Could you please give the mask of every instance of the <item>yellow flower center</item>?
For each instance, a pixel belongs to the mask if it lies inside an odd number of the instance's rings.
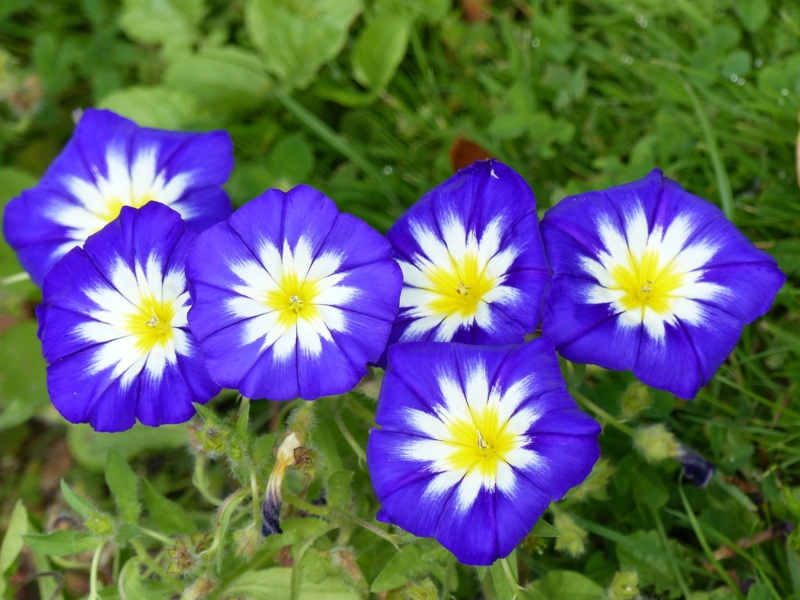
[[[149,202],[156,200],[155,194],[148,189],[148,192],[138,198],[132,196],[126,199],[113,196],[106,198],[103,207],[95,215],[102,221],[102,225],[97,228],[95,232],[100,230],[106,225],[118,217],[121,211],[124,206],[130,206],[134,208],[140,208]]]
[[[486,269],[487,265],[479,263],[477,253],[468,251],[460,262],[450,255],[450,266],[433,266],[426,274],[437,296],[429,303],[428,308],[433,314],[448,315],[455,314],[462,318],[474,317],[477,312],[479,303],[487,293],[496,287],[496,280],[487,274]]]
[[[671,312],[670,308],[671,302],[679,297],[673,293],[684,284],[684,274],[678,271],[673,260],[662,266],[657,250],[646,249],[641,256],[635,256],[629,251],[627,263],[620,263],[611,268],[609,272],[615,284],[611,289],[620,290],[624,292],[619,301],[626,311],[642,310],[649,308],[658,314],[663,315]]]
[[[466,470],[470,472],[477,469],[484,478],[491,481],[496,480],[499,461],[507,461],[508,453],[520,446],[520,437],[506,430],[506,422],[500,422],[496,407],[490,405],[478,410],[469,409],[469,418],[451,421],[448,425],[448,438],[444,441],[452,450],[448,458],[450,468],[457,470]]]
[[[136,310],[125,317],[124,327],[131,335],[136,336],[136,348],[143,354],[147,353],[159,344],[163,346],[171,342],[174,336],[172,322],[176,312],[172,302],[160,302],[150,295],[143,297]]]
[[[273,310],[278,312],[278,324],[285,329],[295,325],[299,319],[314,320],[321,316],[315,302],[320,292],[317,282],[299,278],[296,272],[292,270],[286,270],[281,273],[277,290],[266,292],[265,304]]]

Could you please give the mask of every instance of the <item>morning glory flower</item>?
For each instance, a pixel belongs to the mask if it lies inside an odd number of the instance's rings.
[[[212,377],[223,386],[237,389],[247,397],[283,400],[299,397],[310,399],[350,391],[367,372],[367,363],[376,361],[383,352],[398,305],[402,274],[391,256],[391,248],[383,236],[355,216],[340,212],[332,200],[308,186],[298,186],[286,193],[272,189],[242,207],[227,220],[202,233],[190,252],[186,270],[193,286],[195,302],[188,316],[191,327],[200,340]]]
[[[136,419],[148,426],[185,422],[195,413],[192,402],[205,403],[221,390],[208,376],[198,344],[188,328],[187,317],[190,301],[185,274],[185,261],[189,246],[197,234],[186,226],[178,213],[160,203],[150,203],[140,209],[123,207],[118,218],[99,232],[89,237],[83,247],[74,248],[56,264],[45,279],[42,304],[36,309],[43,352],[47,363],[47,387],[54,406],[70,423],[89,423],[97,431],[120,431],[132,427]]]
[[[403,271],[404,282],[399,311],[389,343],[420,340],[491,344],[521,343],[527,333],[533,332],[539,322],[543,291],[551,278],[539,231],[533,192],[521,177],[509,167],[495,160],[474,163],[427,193],[396,222],[386,234],[393,247],[395,257]]]
[[[24,192],[7,205],[4,216],[3,235],[17,253],[21,264],[29,273],[34,282],[41,286],[46,274],[60,258],[117,217],[123,206],[140,207],[151,201],[161,202],[176,210],[193,228],[201,230],[228,217],[232,210],[229,198],[220,186],[227,180],[233,166],[232,145],[227,132],[187,133],[138,127],[134,122],[106,110],[88,109],[81,117],[69,142],[45,173],[37,186]]]
[[[774,259],[748,241],[713,204],[691,194],[656,170],[641,180],[602,191],[590,192],[564,199],[545,214],[541,227],[554,274],[543,317],[543,331],[553,339],[557,350],[568,360],[619,370],[630,370],[644,383],[690,399],[705,385],[732,351],[744,326],[767,311],[785,280]]]
[[[464,564],[486,565],[509,554],[531,529],[552,500],[557,500],[588,476],[599,455],[599,424],[578,409],[567,391],[550,339],[540,338],[522,346],[486,347],[452,343],[416,342],[394,345],[388,351],[388,366],[378,401],[376,423],[382,428],[370,432],[366,457],[376,495],[382,507],[376,517],[422,537],[434,537]]]

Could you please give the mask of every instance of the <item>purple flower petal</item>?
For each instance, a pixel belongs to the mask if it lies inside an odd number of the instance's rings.
[[[130,428],[137,419],[148,426],[184,422],[194,414],[193,402],[204,403],[220,391],[208,375],[198,346],[188,328],[187,313],[190,303],[184,268],[188,248],[197,233],[187,228],[177,213],[159,203],[151,203],[140,209],[123,207],[119,218],[87,240],[83,248],[74,248],[51,271],[45,281],[42,304],[37,311],[43,352],[48,364],[48,388],[53,404],[71,422],[89,422],[97,431],[118,431]]]
[[[427,193],[389,229],[387,237],[403,270],[404,280],[400,312],[395,322],[389,343],[423,340],[489,344],[521,343],[525,334],[534,331],[539,321],[543,293],[550,280],[549,269],[539,233],[534,196],[530,188],[518,174],[497,160],[476,162]]]
[[[231,214],[230,200],[221,187],[233,168],[232,145],[227,132],[194,133],[172,132],[138,127],[135,123],[108,111],[90,109],[85,112],[65,148],[48,169],[37,186],[24,192],[8,204],[5,211],[3,229],[5,237],[18,254],[20,262],[39,286],[56,262],[72,248],[83,244],[88,237],[116,218],[123,206],[140,207],[153,200],[173,207],[194,228],[201,230],[226,218]]]
[[[187,269],[196,302],[188,318],[201,344],[213,377],[222,385],[238,389],[248,397],[284,400],[299,397],[309,399],[345,392],[353,388],[366,372],[367,363],[376,361],[383,352],[398,305],[402,272],[392,258],[389,243],[366,223],[350,215],[339,212],[333,201],[308,186],[299,186],[286,193],[271,189],[235,212],[227,222],[218,224],[202,234],[191,250]]]
[[[549,211],[542,222],[542,232],[554,272],[553,284],[548,294],[543,321],[543,331],[553,339],[557,350],[567,359],[622,370],[630,370],[645,383],[690,399],[705,385],[733,349],[743,327],[767,311],[785,278],[772,258],[749,242],[713,204],[690,194],[656,170],[642,180],[603,191],[586,193],[565,199]]]
[[[551,500],[557,500],[586,477],[599,456],[599,425],[577,408],[567,392],[550,339],[540,338],[523,346],[490,348],[450,343],[412,342],[391,347],[388,368],[382,385],[375,422],[382,428],[371,432],[366,453],[373,486],[382,507],[377,518],[395,524],[416,535],[435,538],[466,564],[486,565],[509,554],[531,529]]]

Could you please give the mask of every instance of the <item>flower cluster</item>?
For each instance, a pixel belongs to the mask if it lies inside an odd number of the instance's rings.
[[[285,193],[272,189],[235,212],[221,187],[233,167],[230,137],[224,132],[190,134],[147,129],[107,111],[89,110],[83,115],[69,143],[36,187],[10,202],[3,218],[6,236],[36,283],[43,283],[43,302],[37,311],[51,401],[68,421],[91,424],[98,431],[128,430],[138,420],[147,426],[184,422],[195,413],[193,403],[205,403],[225,387],[236,388],[249,397],[283,400],[299,397],[310,399],[350,391],[383,353],[398,309],[402,275],[387,240],[363,221],[339,212],[332,200],[304,185]]]
[[[422,196],[383,236],[315,189],[302,185],[286,192],[270,189],[234,212],[222,186],[234,165],[227,133],[177,133],[143,128],[110,112],[90,110],[83,115],[69,143],[35,188],[14,199],[5,210],[4,233],[35,282],[43,286],[43,301],[37,312],[52,401],[65,418],[106,431],[184,421],[225,386],[250,397],[283,400],[347,393],[375,363],[386,368],[366,457],[381,509],[377,517],[419,536],[434,536],[464,564],[487,565],[512,552],[549,505],[587,477],[599,456],[599,425],[577,408],[560,373],[558,357],[631,372],[646,384],[692,399],[733,350],[743,327],[767,311],[785,278],[773,259],[750,243],[712,204],[690,194],[656,170],[640,181],[564,199],[538,220],[534,193],[520,175],[496,160],[477,162]],[[280,480],[301,441],[290,436],[281,451],[265,507],[265,532],[279,531]],[[694,462],[691,472],[701,484],[708,480]]]

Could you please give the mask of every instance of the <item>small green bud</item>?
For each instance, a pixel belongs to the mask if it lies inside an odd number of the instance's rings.
[[[84,524],[88,530],[97,535],[103,536],[112,534],[114,530],[114,524],[111,516],[100,512],[93,512],[86,519]]]
[[[668,458],[674,458],[678,456],[680,452],[680,446],[674,435],[661,423],[645,426],[637,429],[634,434],[633,443],[638,452],[643,456],[648,463],[658,462]]]
[[[609,497],[605,490],[615,470],[607,458],[601,458],[594,466],[586,480],[570,492],[569,497],[581,501],[588,500],[590,497],[599,500],[605,500]]]
[[[566,553],[573,557],[578,557],[584,554],[585,550],[585,543],[588,536],[588,532],[579,526],[569,514],[560,511],[554,512],[554,521],[553,525],[562,534],[555,540],[555,546],[556,550]]]
[[[433,581],[427,578],[422,581],[417,583],[409,583],[403,591],[403,600],[438,600],[439,596],[439,591]]]
[[[616,572],[610,585],[607,591],[609,600],[627,600],[635,598],[639,596],[638,581],[638,573],[635,571],[623,571],[621,572]]]
[[[621,418],[625,421],[632,419],[651,406],[649,388],[644,384],[640,382],[633,382],[626,390],[621,399]]]

